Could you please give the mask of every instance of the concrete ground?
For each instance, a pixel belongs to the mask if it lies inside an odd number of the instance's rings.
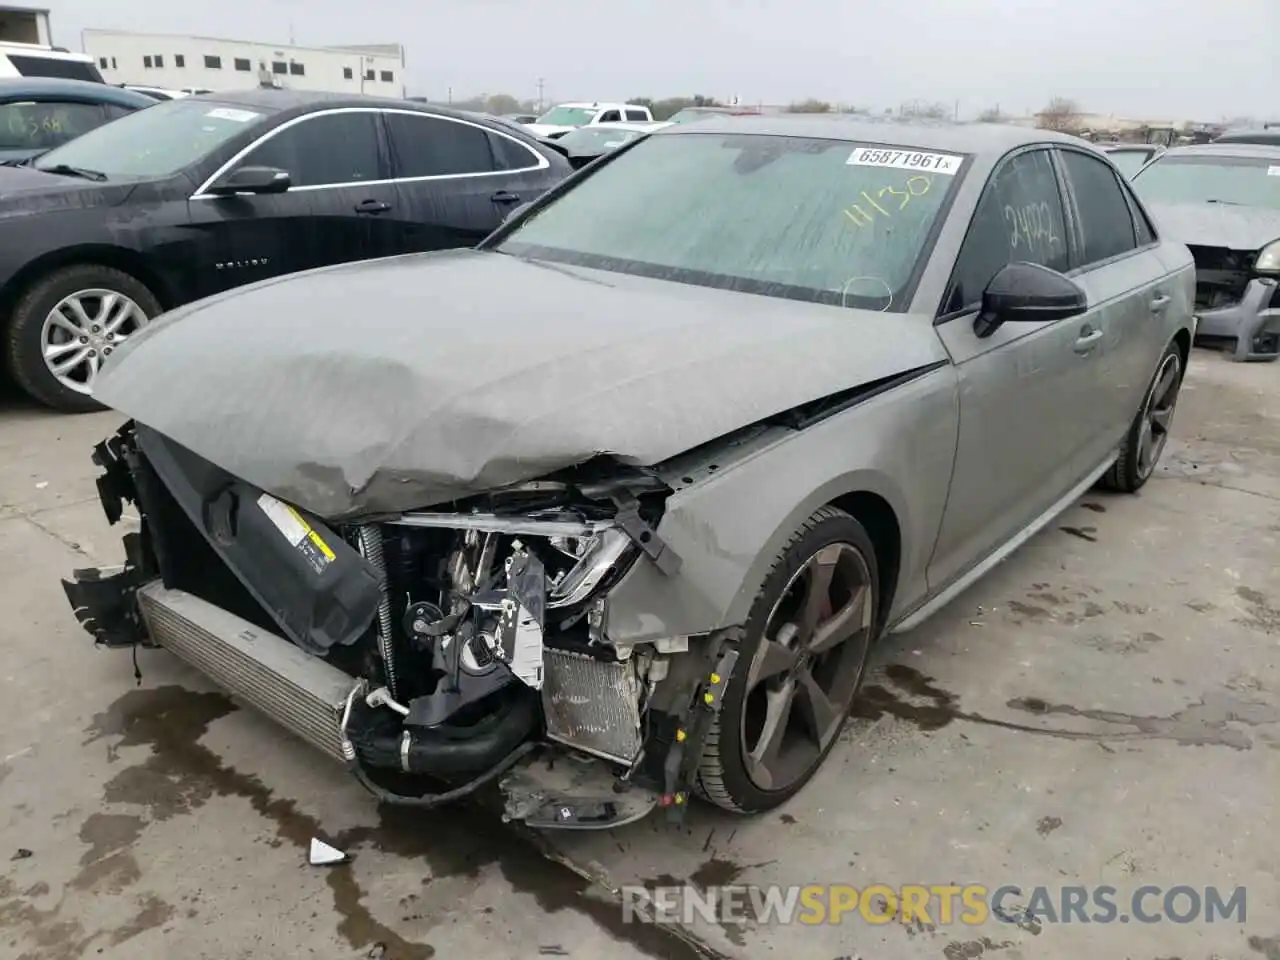
[[[1137,497],[1089,496],[926,626],[884,643],[855,720],[818,778],[782,811],[749,821],[698,807],[680,829],[655,818],[610,834],[558,834],[544,850],[470,807],[430,814],[380,810],[338,770],[158,651],[142,651],[140,686],[128,653],[96,651],[74,622],[56,581],[70,569],[118,559],[118,531],[107,530],[95,494],[88,448],[116,425],[111,415],[60,418],[12,399],[0,409],[0,639],[6,722],[0,725],[0,957],[28,960],[303,957],[414,960],[465,953],[492,960],[541,956],[691,958],[698,955],[675,932],[698,938],[710,952],[732,958],[1078,960],[1082,955],[1137,960],[1280,960],[1280,822],[1274,803],[1280,777],[1280,367],[1237,365],[1197,353],[1161,472]],[[624,923],[609,888],[684,882],[707,884],[1016,884],[1021,887],[1112,884],[1123,899],[1142,885],[1247,888],[1246,922],[947,925],[941,922],[805,926],[693,924],[686,932]],[[353,854],[350,865],[309,868],[304,848],[318,834]]]

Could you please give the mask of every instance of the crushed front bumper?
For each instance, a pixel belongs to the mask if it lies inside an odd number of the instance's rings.
[[[1256,362],[1275,361],[1280,355],[1280,284],[1273,278],[1256,278],[1250,281],[1242,298],[1237,302],[1227,306],[1197,311],[1198,322],[1196,338],[1198,344],[1209,346],[1228,344],[1232,345],[1232,359],[1237,361]]]

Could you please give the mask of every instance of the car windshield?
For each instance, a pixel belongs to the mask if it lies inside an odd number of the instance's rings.
[[[59,166],[99,172],[109,179],[154,178],[169,176],[195,163],[234,137],[261,123],[269,115],[259,110],[209,101],[178,99],[160,102],[100,127],[41,156],[34,165],[40,169],[51,169]]]
[[[597,150],[604,151],[618,147],[641,135],[641,131],[594,126],[581,128],[570,132],[558,139],[558,143],[571,151],[579,151],[588,152]]]
[[[934,228],[963,167],[963,156],[836,140],[769,136],[683,133],[651,136],[607,162],[553,202],[518,225],[493,248],[512,255],[758,294],[880,310],[904,310],[916,272],[931,246]]]
[[[596,112],[595,108],[561,106],[557,106],[542,115],[536,122],[540,124],[562,126],[581,126],[590,122]]]
[[[1197,155],[1185,156],[1166,154],[1143,169],[1132,181],[1140,197],[1150,203],[1190,204],[1219,203],[1280,210],[1280,157],[1254,157]]]
[[[1118,150],[1109,152],[1110,157],[1117,167],[1127,176],[1132,177],[1147,161],[1152,151],[1142,150]]]

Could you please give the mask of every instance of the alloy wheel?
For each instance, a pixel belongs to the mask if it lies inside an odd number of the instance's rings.
[[[872,580],[865,558],[854,545],[842,542],[825,546],[812,555],[794,575],[768,617],[748,673],[742,711],[741,739],[746,776],[762,791],[778,792],[803,778],[823,754],[839,730],[861,678],[871,637],[874,611]]]
[[[145,312],[127,295],[108,289],[87,289],[71,294],[57,303],[44,320],[41,332],[41,349],[47,369],[63,387],[90,396],[103,361],[130,336],[150,322]]]
[[[1153,472],[1166,445],[1180,389],[1181,379],[1181,361],[1177,352],[1170,352],[1163,361],[1147,399],[1142,415],[1137,446],[1139,476],[1145,480]]]

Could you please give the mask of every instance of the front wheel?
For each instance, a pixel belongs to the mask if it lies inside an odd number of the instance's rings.
[[[1122,444],[1116,461],[1101,479],[1099,485],[1105,489],[1129,493],[1136,492],[1150,479],[1166,446],[1184,374],[1182,356],[1178,346],[1171,344],[1164,354],[1138,412]]]
[[[874,636],[879,602],[879,580],[874,548],[863,526],[851,515],[832,507],[823,507],[799,528],[777,559],[753,605],[742,634],[739,658],[704,748],[696,786],[699,794],[720,808],[747,814],[771,810],[798,792],[818,770],[835,743],[860,686]]]
[[[96,264],[81,264],[61,268],[35,281],[19,299],[7,329],[7,359],[10,375],[22,390],[42,404],[66,412],[85,412],[104,409],[91,395],[102,363],[126,340],[162,311],[158,300],[144,284],[120,270]]]

